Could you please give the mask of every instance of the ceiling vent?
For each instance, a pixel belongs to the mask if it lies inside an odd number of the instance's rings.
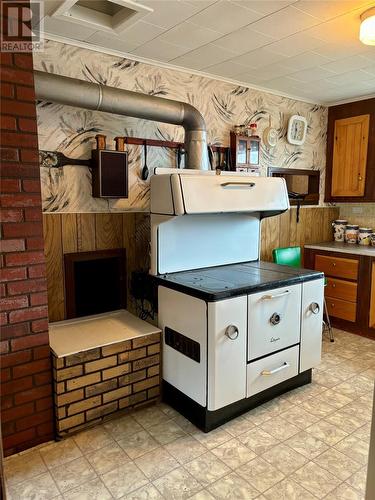
[[[149,13],[153,12],[153,9],[140,3],[130,0],[64,0],[60,6],[53,12],[53,16],[59,18],[95,29],[110,32],[113,34],[119,34],[127,28]]]

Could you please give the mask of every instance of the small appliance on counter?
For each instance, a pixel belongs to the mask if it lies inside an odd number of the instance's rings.
[[[151,274],[158,285],[158,323],[163,333],[163,399],[201,429],[207,432],[236,416],[286,391],[310,382],[313,367],[319,364],[321,357],[323,294],[324,282],[323,273],[259,261],[261,222],[264,218],[279,215],[290,208],[285,180],[277,177],[254,177],[245,173],[223,172],[219,175],[210,172],[156,168],[151,180]]]

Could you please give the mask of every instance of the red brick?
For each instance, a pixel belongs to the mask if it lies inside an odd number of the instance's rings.
[[[3,383],[9,381],[11,377],[11,372],[10,368],[6,368],[1,370],[1,383]]]
[[[2,428],[2,435],[3,437],[11,435],[15,433],[15,423],[14,421],[10,421],[12,422],[3,423]]]
[[[1,397],[1,408],[2,410],[12,408],[14,405],[13,394],[8,395],[4,395],[4,393]]]
[[[0,313],[0,326],[3,327],[8,324],[8,317],[6,313]]]
[[[40,251],[35,251],[31,252],[24,252],[9,254],[6,255],[6,265],[10,267],[13,266],[36,264],[44,262],[45,258],[44,253]],[[32,223],[27,223],[30,224]]]
[[[12,53],[2,52],[0,54],[0,62],[2,66],[12,66],[13,64],[13,55]]]
[[[35,405],[36,407],[36,411],[42,411],[46,409],[51,408],[53,405],[53,401],[51,397],[47,397],[47,398],[40,399],[36,401]]]
[[[9,349],[9,342],[5,340],[4,340],[0,342],[0,354],[4,354],[8,353]]]
[[[14,396],[15,405],[20,405],[32,401],[37,400],[35,399],[46,397],[52,394],[52,388],[51,384],[42,386],[36,387],[27,391],[19,392]]]
[[[43,228],[40,222],[26,222],[22,223],[10,223],[3,226],[4,237],[9,238],[21,237],[34,236],[42,236]]]
[[[40,424],[48,422],[53,420],[53,413],[51,409],[41,412],[37,413],[32,416],[23,418],[16,421],[16,427],[17,431],[19,431],[30,428],[35,427]]]
[[[45,277],[46,275],[46,268],[45,264],[40,264],[42,265],[36,265],[28,268],[28,274],[30,278],[36,278]]]
[[[1,115],[0,125],[1,129],[6,130],[16,130],[17,128],[17,123],[15,118],[10,116],[3,115],[2,117]]]
[[[32,348],[33,355],[33,359],[36,360],[41,359],[50,358],[51,355],[49,343],[45,345]]]
[[[50,421],[37,426],[37,432],[38,436],[42,436],[44,438],[40,441],[46,441],[50,440],[54,438],[54,424],[52,420]]]
[[[17,380],[12,380],[8,383],[2,384],[2,395],[5,395],[14,394],[18,392],[23,391],[30,389],[33,385],[32,377],[28,376]]]
[[[34,385],[39,386],[43,386],[47,384],[51,384],[52,382],[52,378],[51,373],[50,371],[47,371],[37,374],[34,375]]]
[[[6,422],[20,418],[27,415],[31,415],[33,413],[34,409],[34,404],[30,402],[26,404],[11,408],[2,412],[2,421]]]
[[[8,222],[19,222],[23,221],[23,213],[22,209],[2,209],[0,212],[0,218],[3,223]]]
[[[6,179],[2,178],[1,181],[1,192],[4,193],[17,193],[21,191],[21,187],[19,179]]]
[[[31,360],[32,351],[30,349],[29,351],[25,351],[19,352],[14,353],[4,354],[1,359],[1,365],[3,368],[15,366],[22,364]]]
[[[15,53],[14,56],[14,62],[15,66],[17,66],[23,69],[33,69],[33,62],[32,55],[30,54],[19,54]]]
[[[7,177],[24,178],[26,177],[31,178],[38,178],[39,180],[40,174],[40,168],[37,164],[30,165],[26,165],[18,163],[11,162],[7,162],[2,165],[2,175]]]
[[[26,268],[22,267],[19,268],[9,269],[1,269],[0,272],[0,282],[6,282],[10,281],[26,279],[27,275],[26,274]]]
[[[23,239],[11,239],[9,240],[1,240],[0,244],[0,248],[2,252],[6,252],[6,253],[10,252],[14,252],[21,251],[25,250],[25,243]]]
[[[42,360],[34,361],[29,363],[20,365],[13,368],[13,378],[19,378],[24,377],[36,373],[51,369],[50,359],[44,359]]]
[[[48,344],[49,340],[48,333],[44,332],[44,333],[35,334],[13,339],[11,341],[11,347],[12,353],[19,350],[23,350],[31,348],[35,346],[39,346],[43,345]]]
[[[10,454],[10,451],[15,447],[19,446],[23,443],[27,443],[29,445],[24,448],[32,446],[32,440],[35,436],[36,433],[35,428],[31,428],[24,431],[13,434],[9,436],[4,437],[3,441],[3,445],[5,453],[5,455]]]
[[[3,195],[1,198],[1,206],[4,207],[11,207],[9,208],[16,207],[14,208],[21,207],[33,207],[41,205],[41,199],[39,194],[31,194],[21,193],[23,194],[11,195]]]
[[[48,319],[40,319],[42,320],[33,321],[31,326],[32,332],[37,333],[37,332],[48,331]]]
[[[42,212],[41,207],[38,207],[34,208],[25,208],[25,220],[30,221],[41,221],[42,219]],[[39,185],[40,183],[38,179]]]
[[[14,148],[0,148],[0,159],[3,161],[18,161],[19,157],[18,150]],[[4,165],[2,169],[3,171],[3,176],[4,174]]]
[[[39,179],[35,180],[23,180],[22,184],[23,190],[23,191],[27,192],[36,193],[40,193],[41,189],[41,184]]]
[[[35,101],[35,92],[33,88],[31,87],[26,87],[17,85],[16,92],[17,98],[18,100],[29,101]]]
[[[33,134],[29,134],[14,132],[2,132],[2,138],[1,136],[2,145],[7,146],[11,146],[18,147],[21,145],[26,148],[38,148],[38,143],[37,136]]]
[[[19,323],[21,324],[8,325],[2,328],[1,335],[2,339],[8,339],[21,336],[28,335],[30,332],[30,324],[28,323]]]
[[[28,296],[14,296],[16,297],[3,298],[0,302],[0,310],[5,311],[6,311],[23,308],[28,307],[29,303]]]
[[[9,323],[14,323],[27,321],[29,320],[43,318],[48,316],[48,310],[46,306],[39,306],[37,307],[30,307],[26,309],[15,311],[9,312]]]
[[[31,238],[27,238],[26,243],[27,250],[44,250],[45,246],[44,238],[42,237],[35,237]]]
[[[14,295],[26,293],[45,291],[47,287],[46,279],[30,279],[25,281],[20,281],[8,284],[8,292],[10,295]]]
[[[38,150],[34,149],[22,149],[21,152],[21,160],[22,162],[39,164],[39,155]]]
[[[35,119],[19,118],[18,121],[18,127],[20,131],[33,133],[36,134],[37,132],[37,122]]]
[[[33,84],[33,73],[30,71],[25,71],[9,67],[2,67],[2,81],[11,83],[16,82],[19,84],[24,84],[32,86]]]
[[[15,93],[14,90],[14,85],[7,83],[2,82],[1,85],[1,97],[7,98],[11,98],[10,99],[14,98]]]
[[[5,284],[0,284],[0,297],[5,297],[6,295],[6,291]]]
[[[36,116],[35,107],[34,103],[30,102],[23,102],[15,100],[6,99],[2,99],[1,105],[3,114],[8,114],[13,116],[34,117]]]
[[[45,305],[48,303],[48,299],[47,292],[38,292],[40,293],[35,293],[30,295],[30,302],[31,306],[44,305]]]

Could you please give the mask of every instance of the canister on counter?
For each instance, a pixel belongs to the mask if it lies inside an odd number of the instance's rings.
[[[338,242],[344,242],[345,229],[348,222],[347,220],[343,220],[339,219],[333,221],[332,224],[334,236],[334,240]]]
[[[371,236],[373,233],[371,228],[365,228],[361,227],[363,228],[359,228],[358,235],[358,242],[360,245],[369,246],[371,243]]]
[[[356,244],[358,240],[359,225],[346,225],[345,232],[345,242],[351,244]]]
[[[372,234],[370,238],[372,248],[373,247],[375,247],[375,232],[373,233]]]

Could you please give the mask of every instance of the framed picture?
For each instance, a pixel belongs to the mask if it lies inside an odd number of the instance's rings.
[[[297,145],[303,145],[305,141],[306,137],[307,129],[307,119],[299,115],[294,115],[290,117],[288,124],[287,139],[290,144]]]

